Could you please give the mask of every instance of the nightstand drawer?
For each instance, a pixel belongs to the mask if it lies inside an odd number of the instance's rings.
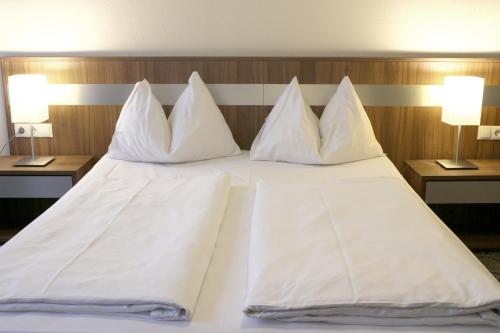
[[[431,204],[456,204],[467,203],[471,204],[480,203],[500,203],[500,181],[429,181],[426,183],[425,198],[425,202]]]
[[[71,188],[73,184],[71,176],[0,176],[0,198],[59,198]]]

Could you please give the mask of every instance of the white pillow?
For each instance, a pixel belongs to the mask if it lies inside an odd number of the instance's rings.
[[[169,122],[172,130],[172,138],[169,158],[171,162],[181,162],[201,160],[234,155],[239,154],[240,150],[233,138],[230,130],[221,112],[215,103],[208,89],[197,72],[193,72],[189,80],[189,84],[183,92],[176,103],[169,118]]]
[[[337,164],[366,159],[384,155],[381,147],[375,137],[370,121],[352,84],[349,77],[345,76],[334,95],[325,108],[320,121],[320,131],[322,139],[322,144],[321,153],[323,164]]]
[[[266,160],[308,164],[317,164],[321,162],[319,154],[320,142],[320,137],[318,127],[318,119],[304,99],[296,77],[295,76],[288,86],[282,94],[266,119],[259,133],[253,143],[251,149],[250,156],[252,160]]]
[[[166,162],[169,160],[168,155],[171,136],[170,128],[162,106],[152,93],[150,84],[145,79],[142,82],[138,82],[122,108],[111,143],[108,149],[108,156],[112,158],[132,161],[155,162]]]

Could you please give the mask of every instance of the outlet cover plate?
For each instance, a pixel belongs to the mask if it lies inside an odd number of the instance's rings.
[[[479,126],[478,129],[478,134],[477,139],[480,140],[500,140],[500,126]]]
[[[479,125],[478,130],[477,140],[490,140],[491,132],[491,130],[489,126],[480,126]]]
[[[34,137],[48,137],[52,138],[53,137],[52,128],[52,124],[50,123],[32,124],[27,124],[17,123],[19,124],[14,124],[15,126],[16,137],[30,137],[30,126],[34,126],[35,128]],[[18,133],[20,128],[24,128],[24,132],[25,133],[21,134]]]

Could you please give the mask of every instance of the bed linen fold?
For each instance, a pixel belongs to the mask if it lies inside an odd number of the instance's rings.
[[[214,248],[230,190],[230,178],[225,174],[163,180],[140,178],[126,180],[103,177],[97,177],[81,184],[78,192],[70,191],[48,210],[0,249],[0,312],[27,311],[87,314],[132,316],[160,320],[187,320],[191,318]]]
[[[344,324],[379,325],[487,325],[500,326],[500,284],[462,243],[434,214],[401,179],[389,177],[371,177],[328,181],[319,186],[289,185],[278,182],[261,182],[257,184],[252,223],[248,269],[248,284],[244,312],[248,317],[277,319],[284,321],[320,321]]]

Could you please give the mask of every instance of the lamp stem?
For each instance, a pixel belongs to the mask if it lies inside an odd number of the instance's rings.
[[[458,125],[457,130],[456,148],[455,157],[455,163],[458,164],[460,152],[460,148],[461,130],[461,125]]]
[[[31,144],[32,160],[35,161],[35,152],[34,137],[34,133],[35,129],[33,125],[30,125],[30,138]]]

